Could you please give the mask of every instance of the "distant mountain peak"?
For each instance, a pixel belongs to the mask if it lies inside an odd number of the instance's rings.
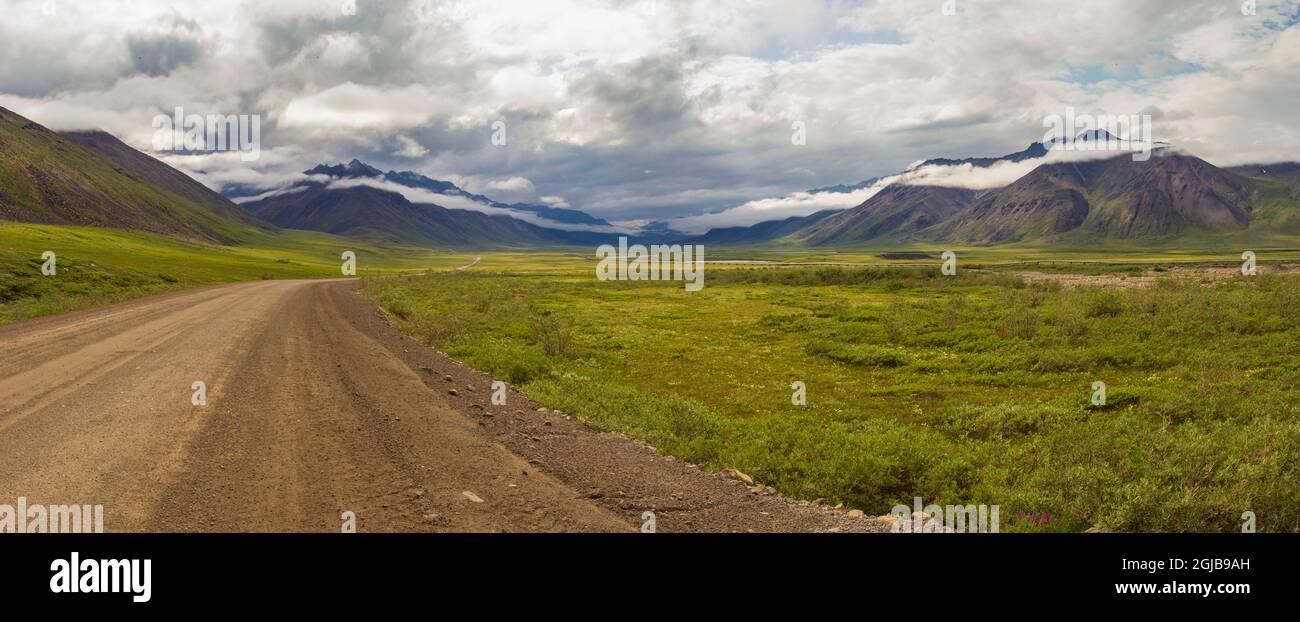
[[[1096,129],[1092,130],[1087,130],[1076,136],[1076,140],[1103,140],[1117,138],[1106,130],[1104,129]]]
[[[308,175],[325,175],[336,177],[352,178],[357,177],[378,177],[383,175],[382,171],[355,158],[346,164],[331,165],[319,164],[311,169],[303,172]]]
[[[1075,140],[1080,141],[1100,141],[1121,140],[1104,129],[1100,129],[1087,130],[1076,136]]]
[[[1022,151],[995,157],[975,157],[958,159],[944,158],[934,158],[923,161],[914,168],[930,165],[952,166],[969,164],[976,167],[988,167],[1001,162],[1019,162],[1024,160],[1040,158],[1047,154],[1048,150],[1044,143],[1033,142]]]
[[[354,171],[370,175],[376,175],[381,174],[379,170],[366,164],[355,158],[348,163],[346,168],[350,171]]]
[[[1046,140],[1044,144],[1049,146],[1066,145],[1076,142],[1095,142],[1122,141],[1123,139],[1111,133],[1103,128],[1098,128],[1084,131],[1073,137],[1065,136],[1057,136],[1050,139]]]
[[[360,178],[374,178],[411,188],[427,190],[438,195],[463,198],[484,206],[532,213],[538,216],[561,223],[597,226],[611,226],[608,222],[578,210],[557,208],[549,206],[520,203],[502,203],[484,196],[465,191],[452,182],[435,179],[413,171],[382,171],[355,158],[348,163],[335,165],[319,164],[303,173],[310,176],[321,175],[337,178],[353,179]]]
[[[875,184],[879,181],[880,177],[872,177],[854,184],[839,184],[830,186],[826,186],[807,190],[808,194],[831,193],[844,194],[868,188]]]

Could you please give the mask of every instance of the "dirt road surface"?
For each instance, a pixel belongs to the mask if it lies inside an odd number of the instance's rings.
[[[492,379],[419,344],[392,328],[382,313],[356,294],[355,280],[262,281],[189,290],[0,327],[0,504],[93,504],[103,504],[105,531],[341,531],[345,511],[355,513],[357,531],[638,531],[653,511],[657,531],[882,531],[885,523],[815,504],[794,503],[765,489],[672,460],[631,439],[594,430],[560,413],[545,412],[511,387],[505,407],[490,404]],[[206,384],[206,404],[194,405],[195,382]]]

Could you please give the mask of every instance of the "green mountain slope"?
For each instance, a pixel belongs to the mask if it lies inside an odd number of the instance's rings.
[[[157,233],[179,239],[230,244],[245,240],[268,228],[228,201],[224,203],[157,169],[180,173],[119,143],[115,145],[102,138],[78,136],[78,140],[122,157],[123,165],[10,111],[0,108],[0,220],[34,223],[106,227]]]
[[[810,245],[840,244],[867,241],[883,236],[905,237],[919,232],[946,220],[977,196],[976,192],[964,189],[917,186],[892,185],[885,188],[858,207],[838,213],[792,234],[792,238],[800,240]]]
[[[61,132],[61,136],[108,159],[131,175],[144,182],[177,195],[223,218],[265,231],[272,231],[274,227],[233,202],[224,196],[178,170],[124,143],[107,132],[99,131],[81,131],[77,132]]]
[[[1184,242],[1201,245],[1246,241],[1280,241],[1300,233],[1300,166],[1287,164],[1226,170],[1193,156],[1169,152],[1139,162],[1126,155],[1100,160],[1043,164],[1004,188],[983,191],[927,186],[890,185],[860,205],[795,231],[779,242],[821,246],[934,244],[985,245],[1023,243],[1077,245]]]
[[[705,244],[744,244],[763,243],[778,238],[784,237],[794,232],[806,228],[839,212],[832,210],[824,210],[806,216],[761,222],[754,225],[711,229],[705,234],[690,238],[686,241],[690,243]]]
[[[1196,233],[1224,234],[1245,230],[1250,224],[1254,197],[1245,179],[1192,156],[1175,155],[1156,156],[1143,163],[1124,156],[1102,160],[1042,165],[1020,179],[967,207],[932,232],[933,239],[984,244],[1065,237],[1100,240],[1161,239]]]

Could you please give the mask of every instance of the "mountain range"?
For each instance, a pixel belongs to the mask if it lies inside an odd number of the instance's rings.
[[[558,227],[572,224],[609,227],[609,223],[578,211],[539,206],[514,207],[465,192],[449,182],[441,182],[409,171],[384,173],[355,159],[346,164],[317,166],[304,172],[307,178],[270,196],[245,203],[241,207],[279,227],[312,230],[378,241],[396,242],[422,246],[571,245],[601,244],[611,238],[611,234],[579,229],[543,227],[510,215],[505,210],[524,212],[544,218],[554,215]],[[501,213],[487,213],[470,209],[449,209],[435,203],[440,195],[463,198]],[[427,191],[417,196],[428,200],[414,201],[385,183]]]
[[[453,182],[438,180],[410,171],[390,171],[385,173],[354,158],[350,163],[330,166],[322,164],[304,172],[309,175],[322,175],[343,179],[370,178],[392,182],[406,187],[424,189],[438,194],[464,198],[484,206],[530,213],[558,223],[600,226],[610,226],[607,221],[592,216],[582,211],[549,206],[523,203],[502,203],[481,195],[468,192],[456,186]]]
[[[194,241],[231,245],[280,228],[311,230],[369,240],[437,248],[586,246],[608,242],[620,233],[611,223],[578,210],[522,203],[503,203],[412,171],[382,171],[355,159],[345,164],[317,165],[291,186],[258,196],[236,187],[225,197],[181,172],[101,131],[57,133],[0,107],[0,220],[141,230]],[[652,225],[630,236],[645,241],[681,241],[725,245],[839,246],[904,246],[922,243],[982,245],[1028,242],[1055,244],[1100,244],[1112,241],[1207,240],[1240,236],[1300,235],[1300,163],[1284,163],[1221,168],[1189,154],[1162,147],[1144,162],[1125,155],[1076,161],[1047,160],[1005,186],[983,189],[925,185],[901,175],[857,206],[686,236]],[[1054,140],[999,157],[929,159],[914,165],[986,167],[1041,158],[1058,145]],[[819,189],[810,192],[852,192],[880,185],[880,178]],[[1103,140],[1107,135],[1076,136],[1075,141]]]
[[[958,245],[987,245],[1026,242],[1057,244],[1100,244],[1112,241],[1175,241],[1187,236],[1200,240],[1238,235],[1294,234],[1300,215],[1300,164],[1290,163],[1222,169],[1199,158],[1161,146],[1147,160],[1135,159],[1127,152],[1109,157],[1076,161],[1047,161],[1005,186],[987,190],[910,183],[902,177],[853,208],[817,218],[791,229],[765,223],[727,231],[727,238],[754,244],[772,243],[803,246],[906,245],[922,243],[948,243]],[[1053,146],[1035,142],[1024,150],[1000,157],[926,160],[908,170],[927,165],[989,167],[1001,162],[1018,162],[1044,157]],[[1109,139],[1103,132],[1076,137],[1080,141]]]

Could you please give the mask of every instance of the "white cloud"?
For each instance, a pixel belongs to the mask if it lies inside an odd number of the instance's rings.
[[[307,190],[309,186],[303,185],[301,186],[289,186],[267,191],[253,195],[243,197],[239,197],[233,200],[235,203],[242,204],[282,195],[299,193]]]
[[[431,103],[439,98],[423,85],[412,85],[401,87],[379,87],[346,82],[322,91],[296,97],[286,104],[280,120],[284,128],[326,132],[348,132],[361,130],[388,131],[419,126],[428,122],[432,116]]]
[[[442,194],[421,188],[414,188],[377,178],[349,178],[345,179],[333,179],[328,182],[328,187],[335,188],[369,187],[398,194],[414,204],[433,204],[449,209],[473,211],[495,216],[507,216],[542,227],[568,231],[586,231],[608,233],[628,233],[628,229],[621,227],[576,224],[554,221],[529,212],[486,205],[463,196]]]
[[[798,192],[783,197],[754,200],[721,212],[681,218],[670,220],[667,224],[674,230],[690,234],[701,234],[715,228],[747,226],[770,220],[778,220],[796,216],[805,216],[824,210],[840,210],[855,207],[873,196],[886,184],[882,182],[867,188],[845,193],[822,192],[818,193]]]
[[[552,207],[563,209],[568,209],[570,205],[567,200],[559,196],[543,196],[538,198],[543,203]]]
[[[522,177],[513,177],[506,179],[490,181],[487,185],[488,190],[514,194],[523,193],[528,193],[534,191],[534,184],[529,180]]]
[[[1042,165],[1064,162],[1077,162],[1106,159],[1117,157],[1157,157],[1146,151],[1146,145],[1117,141],[1105,149],[1081,149],[1077,150],[1053,149],[1042,157],[1017,161],[1001,161],[985,167],[975,166],[969,163],[954,165],[927,165],[911,167],[901,174],[884,179],[884,183],[897,183],[905,185],[951,187],[979,190],[1005,187]]]
[[[396,152],[397,155],[406,158],[419,158],[428,154],[429,150],[414,140],[404,135],[398,135],[397,140],[399,148]]]
[[[566,94],[566,87],[562,73],[552,73],[544,76],[539,74],[532,68],[513,65],[503,68],[494,74],[489,82],[494,95],[501,104],[513,107],[547,111],[553,110],[557,105],[562,105]]]
[[[366,65],[370,59],[369,51],[363,39],[355,33],[328,33],[319,39],[313,52],[318,55],[321,62],[336,67],[341,67],[349,65]]]

